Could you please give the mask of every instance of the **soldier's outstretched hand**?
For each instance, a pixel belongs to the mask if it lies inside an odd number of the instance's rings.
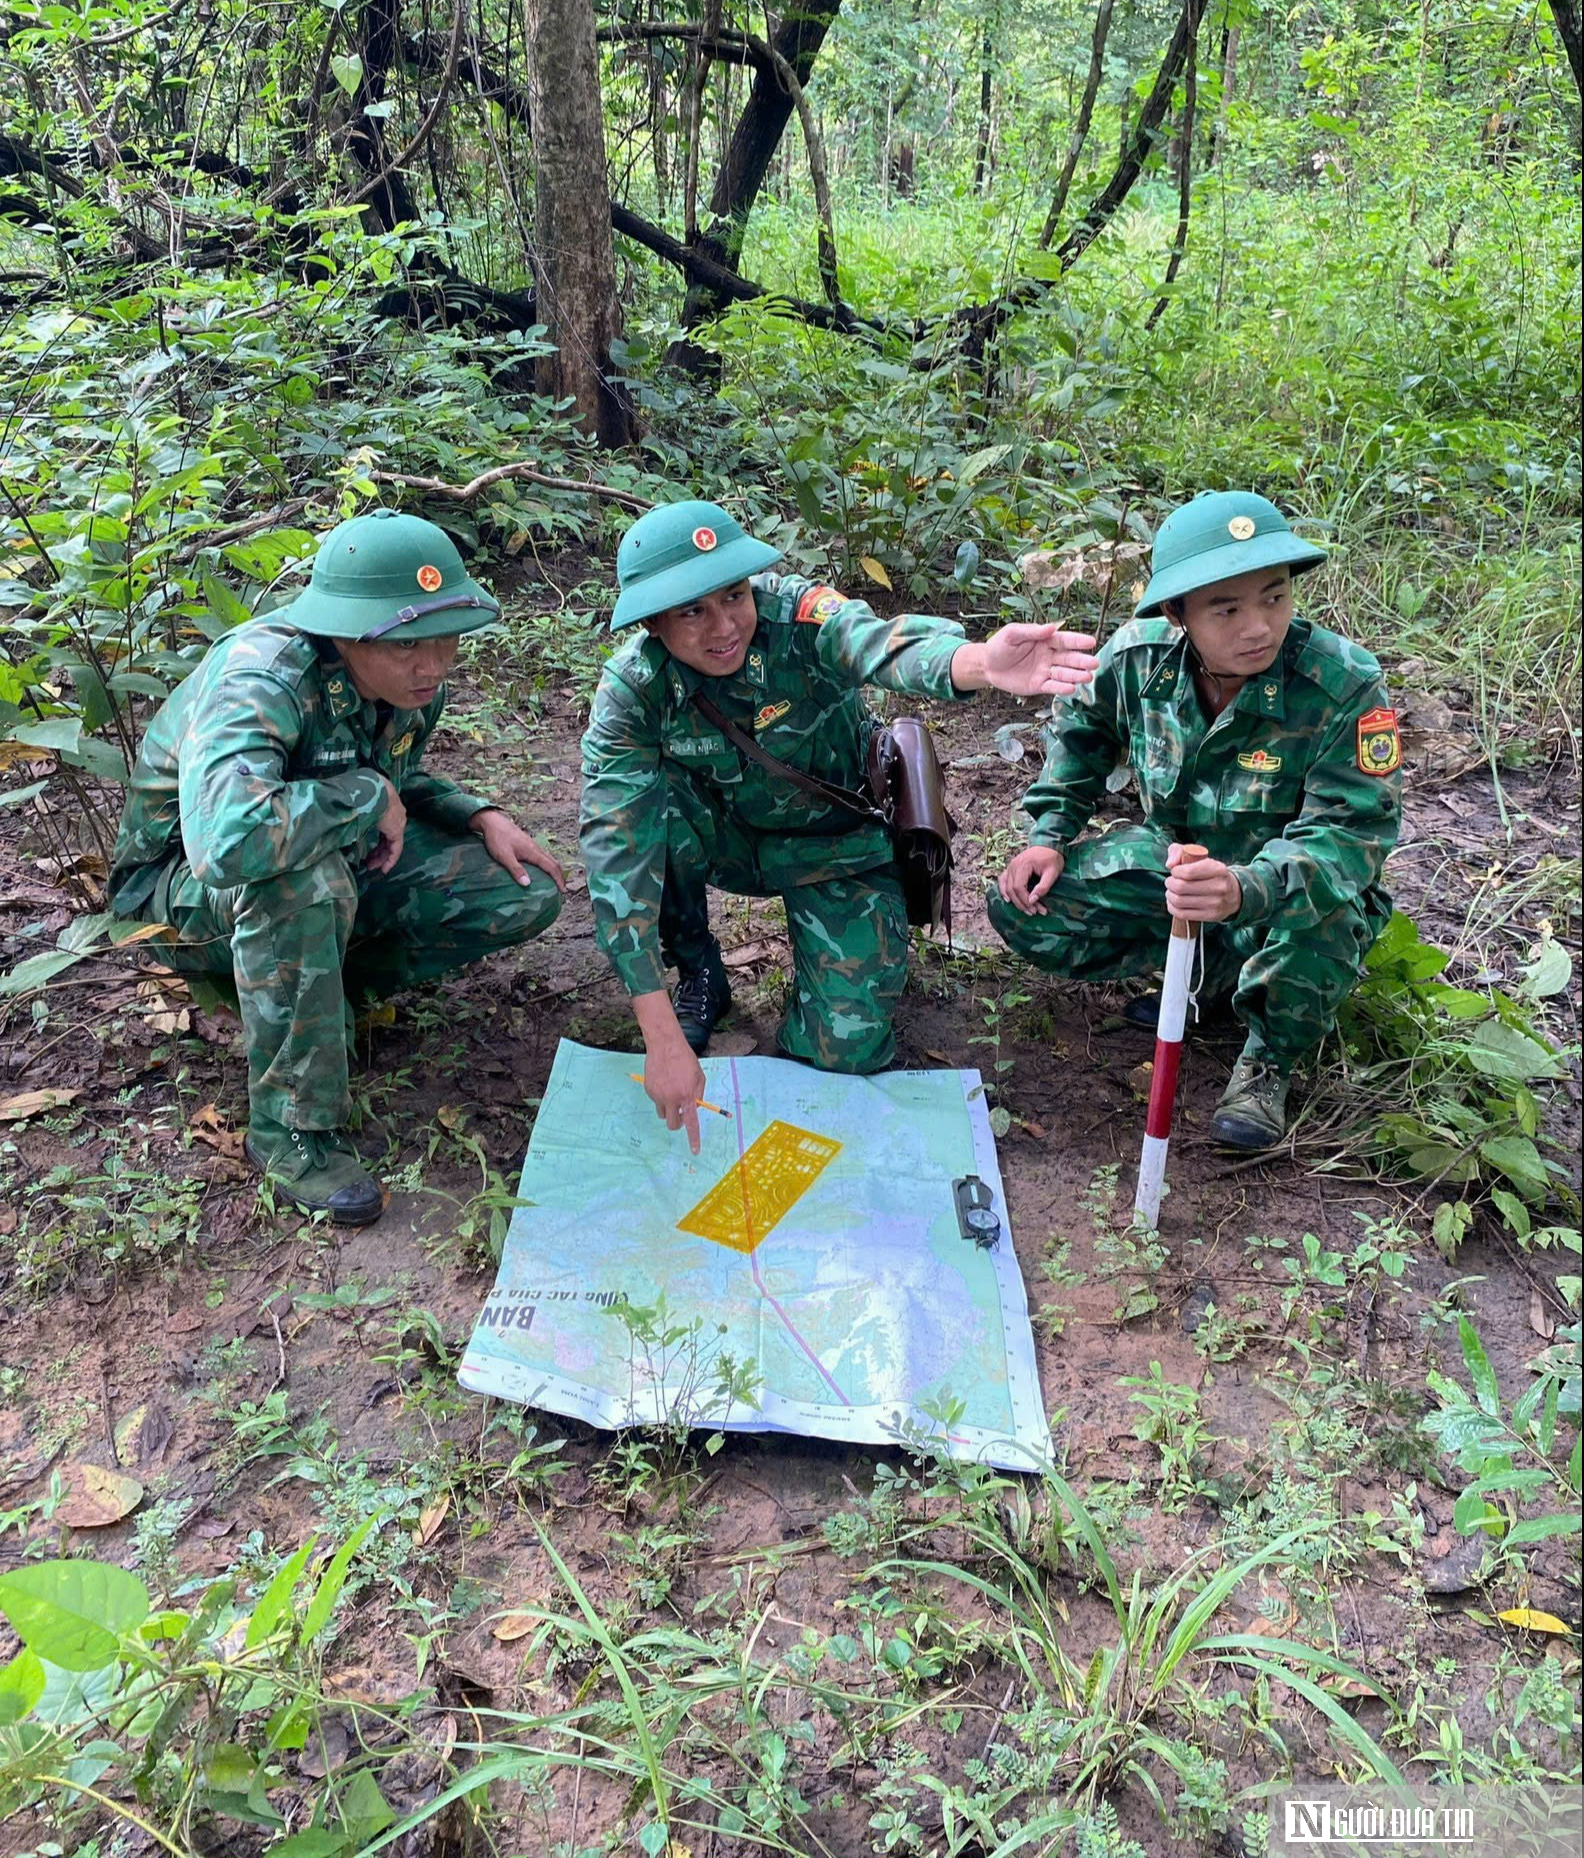
[[[1034,625],[1014,622],[999,629],[982,645],[984,671],[989,685],[1014,695],[1030,697],[1071,695],[1092,679],[1098,664],[1093,636],[1065,632],[1053,624]]]
[[[567,887],[563,869],[557,860],[540,846],[533,837],[501,810],[490,808],[475,814],[469,825],[480,835],[491,858],[522,885],[530,883],[525,866],[533,866],[549,875],[559,891],[565,896]]]

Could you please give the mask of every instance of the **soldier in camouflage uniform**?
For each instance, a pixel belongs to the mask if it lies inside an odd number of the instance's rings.
[[[820,1068],[861,1074],[882,1069],[893,1056],[892,1015],[904,981],[909,930],[888,832],[807,794],[745,759],[690,701],[699,689],[779,760],[840,786],[861,786],[872,719],[860,694],[864,685],[948,700],[990,686],[1030,697],[1073,690],[1093,670],[1092,641],[1045,626],[1008,625],[983,644],[968,643],[957,623],[913,613],[882,620],[867,604],[807,579],[763,573],[780,557],[715,504],[690,502],[654,510],[634,524],[620,546],[613,630],[640,626],[604,668],[583,746],[582,844],[598,940],[632,999],[646,1049],[645,1090],[670,1129],[685,1128],[697,1153],[697,1104],[705,1083],[697,1059],[731,1003],[727,977],[709,922],[706,887],[785,899],[795,975],[780,1050]],[[681,972],[673,1001],[664,990],[669,965]]]
[[[119,915],[170,925],[177,938],[166,957],[177,970],[234,977],[248,1054],[250,1109],[246,1153],[290,1203],[352,1225],[377,1219],[384,1198],[342,1128],[349,1120],[350,997],[398,990],[539,934],[558,914],[565,883],[558,864],[503,812],[419,767],[425,743],[440,717],[459,635],[494,619],[499,604],[469,578],[453,543],[436,525],[388,509],[343,522],[323,539],[307,590],[287,610],[243,624],[221,638],[155,717],[142,743],[113,857],[109,901]]]
[[[1043,772],[1022,803],[1035,822],[1030,846],[1013,859],[988,897],[993,924],[1011,947],[1038,966],[1090,982],[1147,972],[1160,964],[1170,914],[1204,925],[1205,994],[1227,993],[1248,1037],[1211,1128],[1230,1147],[1262,1149],[1282,1136],[1292,1066],[1330,1029],[1392,907],[1379,879],[1401,824],[1400,738],[1377,660],[1338,634],[1294,616],[1292,579],[1326,557],[1293,534],[1274,504],[1245,492],[1205,494],[1169,516],[1155,539],[1152,577],[1134,617],[1102,650],[1094,685],[1056,707]],[[1131,766],[1145,819],[1077,843],[1115,767]],[[1179,842],[1205,845],[1211,857],[1179,867]],[[1127,1017],[1152,1026],[1158,998],[1134,1002]]]

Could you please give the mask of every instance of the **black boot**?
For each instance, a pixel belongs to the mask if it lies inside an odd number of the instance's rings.
[[[712,1031],[730,1009],[732,1000],[727,974],[717,948],[701,967],[682,971],[671,1000],[677,1019],[690,1049],[700,1057],[707,1051]]]

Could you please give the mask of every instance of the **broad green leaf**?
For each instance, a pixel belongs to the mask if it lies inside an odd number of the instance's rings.
[[[304,1646],[311,1642],[328,1623],[345,1584],[352,1560],[373,1528],[377,1519],[371,1517],[358,1527],[337,1552],[327,1567],[305,1615],[300,1640]]]
[[[1509,1548],[1525,1545],[1558,1536],[1580,1534],[1581,1524],[1579,1513],[1554,1513],[1521,1521],[1506,1535],[1505,1544]]]
[[[1550,1190],[1550,1177],[1534,1143],[1526,1136],[1503,1136],[1491,1138],[1481,1143],[1479,1153],[1485,1163],[1505,1175],[1527,1199],[1536,1204],[1543,1204]]]
[[[228,585],[211,569],[206,567],[203,571],[201,581],[210,612],[229,629],[245,623],[253,617],[250,610]]]
[[[1532,1228],[1531,1214],[1521,1200],[1501,1188],[1493,1188],[1491,1192],[1492,1203],[1496,1206],[1509,1230],[1515,1235],[1521,1244],[1529,1238]]]
[[[1464,1049],[1470,1063],[1483,1075],[1518,1080],[1559,1076],[1561,1068],[1557,1057],[1537,1040],[1498,1019],[1493,1019],[1475,1029]]]
[[[1565,990],[1572,976],[1573,964],[1571,956],[1567,950],[1547,936],[1531,952],[1531,963],[1523,969],[1520,990],[1525,996],[1534,999],[1555,995]]]
[[[7,808],[20,806],[41,794],[49,784],[49,779],[45,778],[18,789],[0,795],[0,807]]]
[[[83,727],[82,718],[75,716],[48,717],[34,722],[13,725],[7,732],[4,739],[51,752],[63,753],[76,748],[82,737]]]
[[[336,1804],[347,1832],[358,1845],[364,1845],[395,1822],[396,1815],[384,1798],[371,1773],[366,1769],[359,1769],[348,1784],[337,1795]]]
[[[355,53],[334,56],[331,60],[331,72],[336,82],[349,99],[355,96],[363,80],[364,66],[361,56]]]
[[[39,1657],[72,1672],[95,1671],[109,1664],[115,1657],[120,1635],[140,1625],[151,1610],[148,1591],[136,1577],[121,1569],[94,1562],[57,1560],[25,1566],[0,1576],[0,1608],[27,1647]]]
[[[1460,1343],[1465,1363],[1470,1375],[1475,1397],[1482,1411],[1493,1419],[1499,1417],[1500,1399],[1498,1383],[1478,1333],[1467,1316],[1460,1313],[1458,1319]]]
[[[9,1726],[19,1721],[31,1711],[44,1694],[46,1679],[44,1667],[35,1653],[25,1648],[0,1671],[0,1727]]]
[[[335,1833],[319,1828],[310,1828],[292,1835],[280,1843],[269,1847],[269,1858],[336,1858],[337,1854],[349,1849],[352,1841],[343,1833]]]
[[[293,1589],[317,1542],[317,1536],[310,1536],[277,1572],[255,1606],[246,1629],[244,1643],[246,1650],[253,1650],[265,1641],[288,1606]]]
[[[20,994],[43,986],[57,974],[79,961],[87,951],[62,951],[56,950],[28,957],[0,977],[0,996]]]

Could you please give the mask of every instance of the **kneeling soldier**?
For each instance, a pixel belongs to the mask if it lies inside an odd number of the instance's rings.
[[[494,620],[499,604],[468,576],[454,544],[436,525],[389,509],[344,521],[322,540],[307,589],[289,608],[244,624],[222,637],[154,717],[141,747],[111,865],[110,904],[119,915],[170,924],[178,938],[166,957],[177,971],[234,976],[248,1054],[250,1115],[245,1151],[286,1201],[346,1224],[368,1224],[380,1215],[383,1195],[346,1134],[352,997],[397,991],[538,935],[557,917],[565,884],[559,865],[504,813],[418,767],[425,743],[440,717],[459,635]]]
[[[1283,1136],[1292,1066],[1330,1029],[1392,907],[1378,880],[1401,823],[1400,738],[1376,659],[1338,634],[1294,616],[1293,578],[1324,560],[1325,552],[1295,537],[1275,505],[1248,492],[1203,494],[1162,524],[1153,549],[1153,575],[1131,623],[1103,648],[1095,683],[1055,709],[1043,772],[1022,803],[1035,821],[1031,845],[1012,859],[988,899],[993,925],[1014,950],[1038,966],[1087,982],[1140,974],[1159,965],[1170,914],[1204,925],[1205,992],[1228,994],[1248,1037],[1211,1127],[1226,1146],[1263,1149]],[[1115,766],[1131,765],[1145,820],[1076,844]],[[1212,855],[1178,870],[1176,841],[1201,841]],[[1127,1017],[1152,1026],[1158,999],[1135,1002]]]
[[[764,573],[780,556],[713,503],[687,502],[650,511],[629,529],[619,549],[613,630],[640,628],[611,658],[601,677],[583,747],[582,843],[598,940],[630,995],[646,1049],[644,1086],[657,1112],[698,1147],[696,1107],[705,1080],[697,1059],[731,1003],[727,975],[708,918],[707,887],[785,899],[794,970],[791,1005],[779,1039],[783,1054],[826,1070],[863,1074],[884,1068],[894,1056],[893,1015],[905,981],[909,925],[889,833],[755,765],[693,703],[699,692],[779,761],[847,789],[860,787],[873,719],[860,694],[865,684],[947,700],[989,687],[1033,697],[1073,690],[1093,671],[1092,642],[1045,625],[1006,625],[983,643],[967,642],[958,623],[914,613],[882,619],[866,603],[804,578]],[[667,965],[681,971],[673,1001],[664,990]]]

